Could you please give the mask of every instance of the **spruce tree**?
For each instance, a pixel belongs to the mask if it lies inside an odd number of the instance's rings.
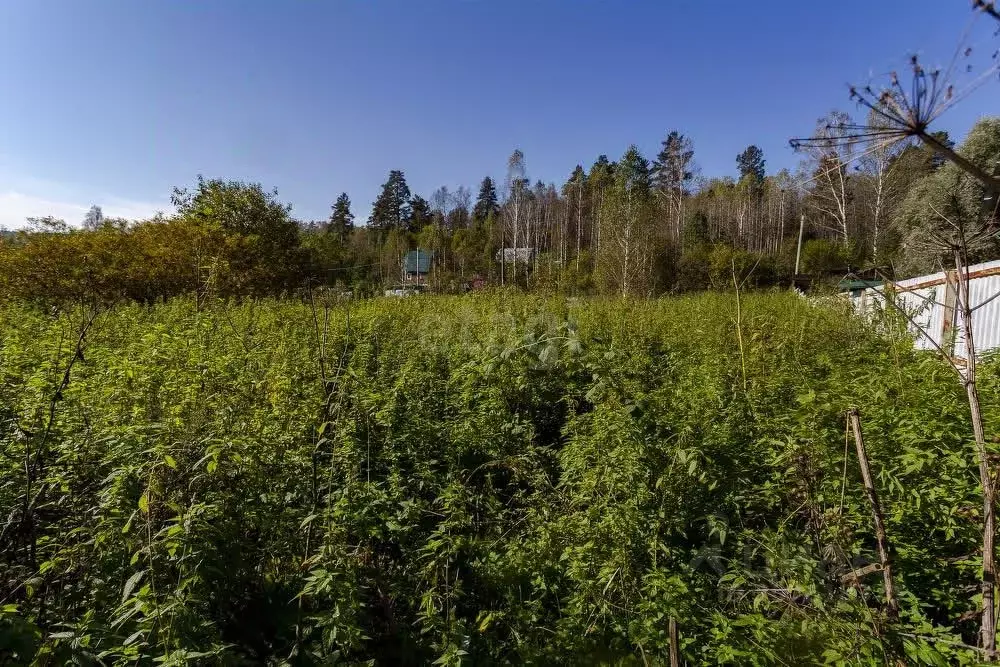
[[[332,208],[332,212],[327,227],[327,231],[334,234],[340,239],[344,239],[354,229],[354,216],[350,209],[351,203],[346,192],[340,194]]]
[[[409,232],[417,232],[426,225],[430,223],[432,219],[432,212],[431,207],[428,201],[419,195],[414,195],[410,201],[410,209],[409,216],[407,220],[407,227]]]
[[[392,170],[389,174],[387,181],[383,184],[381,193],[375,202],[369,220],[369,226],[376,231],[387,231],[393,229],[403,229],[410,220],[410,200],[411,194],[402,171]]]
[[[616,167],[616,163],[609,161],[607,155],[601,154],[592,166],[587,176],[587,182],[589,187],[594,190],[599,190],[610,183]]]
[[[649,162],[643,156],[636,146],[631,145],[618,165],[615,176],[624,191],[629,191],[635,195],[644,197],[649,193],[651,183]]]
[[[499,209],[498,200],[495,184],[491,177],[487,176],[482,180],[479,192],[478,197],[473,210],[473,219],[479,222],[485,221],[491,214],[495,215]]]

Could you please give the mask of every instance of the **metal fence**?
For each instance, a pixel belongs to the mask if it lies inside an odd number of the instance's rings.
[[[942,349],[955,357],[965,358],[964,330],[956,308],[958,283],[955,271],[946,271],[892,283],[888,286],[895,291],[896,304],[908,315],[908,327],[915,337],[915,346],[919,349]],[[1000,260],[968,266],[969,286],[969,300],[973,310],[972,325],[977,352],[981,353],[1000,348]],[[886,306],[886,285],[851,292],[850,298],[857,311],[868,313]]]

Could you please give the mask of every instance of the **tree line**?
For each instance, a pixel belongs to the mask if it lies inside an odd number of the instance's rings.
[[[195,187],[174,189],[174,214],[139,222],[107,218],[94,206],[78,229],[52,218],[31,218],[27,230],[0,236],[0,285],[8,295],[59,300],[89,296],[149,301],[184,293],[263,294],[325,284],[372,294],[401,280],[405,252],[417,248],[433,253],[428,281],[439,292],[460,292],[474,282],[574,294],[652,295],[727,286],[737,272],[756,285],[778,284],[800,274],[836,276],[871,267],[891,276],[937,269],[941,252],[921,241],[937,223],[933,210],[961,206],[964,214],[992,221],[994,203],[982,182],[973,182],[929,144],[908,139],[863,147],[845,138],[846,127],[879,128],[880,117],[874,112],[859,126],[845,112],[834,112],[816,122],[816,141],[799,147],[803,158],[797,169],[767,173],[764,151],[752,144],[735,156],[736,176],[700,176],[693,139],[676,130],[668,133],[652,160],[633,144],[616,160],[600,154],[589,168],[577,164],[562,184],[531,181],[526,157],[519,149],[510,154],[503,181],[482,177],[474,198],[470,187],[440,187],[427,198],[412,192],[402,171],[391,170],[364,225],[357,223],[348,193],[338,195],[326,220],[298,221],[276,193],[256,184],[199,177]],[[934,133],[933,140],[975,164],[995,165],[1000,159],[1000,118],[981,119],[958,148],[945,132]],[[975,258],[994,256],[998,246],[994,235],[973,248]]]

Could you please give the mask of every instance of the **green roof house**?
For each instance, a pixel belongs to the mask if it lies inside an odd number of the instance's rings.
[[[420,284],[425,283],[430,271],[433,252],[419,248],[408,252],[405,256],[403,264],[403,276],[404,282],[409,283]]]

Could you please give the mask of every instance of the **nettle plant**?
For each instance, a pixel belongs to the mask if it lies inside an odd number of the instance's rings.
[[[966,406],[946,362],[915,350],[898,326],[855,318],[837,304],[816,305],[783,293],[710,294],[661,300],[567,300],[500,293],[473,297],[345,302],[318,294],[298,300],[173,300],[163,305],[52,311],[16,304],[0,306],[0,658],[10,664],[316,664],[667,663],[672,652],[689,663],[770,664],[796,662],[973,664],[981,658],[976,644],[979,495]],[[868,455],[892,553],[897,614],[890,614],[881,577],[855,573],[880,561],[872,514],[844,417],[860,406]],[[996,361],[980,365],[985,424],[1000,410]]]

